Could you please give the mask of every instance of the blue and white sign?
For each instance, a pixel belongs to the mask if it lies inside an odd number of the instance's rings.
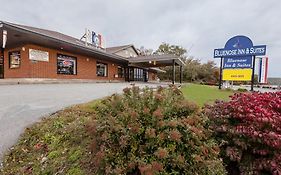
[[[255,56],[261,56],[266,54],[266,45],[253,46],[253,43],[248,37],[244,36],[236,36],[227,41],[227,42],[224,48],[222,49],[215,49],[214,52],[214,58],[218,58],[225,57],[223,58],[230,57],[243,57],[250,56],[248,57]]]
[[[229,81],[247,81],[252,80],[252,83],[251,90],[253,90],[253,80],[255,68],[254,64],[255,62],[255,56],[261,56],[266,55],[266,45],[262,45],[254,46],[253,43],[249,37],[239,35],[231,38],[227,41],[224,48],[214,50],[214,58],[221,58],[221,66],[222,70],[220,76],[220,86],[222,80]]]
[[[223,49],[215,49],[214,52],[214,58],[226,57],[241,56],[262,56],[266,54],[266,45],[261,45],[259,46],[255,46],[247,48],[235,49],[229,49],[231,50]]]
[[[234,57],[232,58],[224,58],[223,68],[226,69],[235,69],[248,68],[252,68],[252,58],[246,57],[245,58],[241,57]]]

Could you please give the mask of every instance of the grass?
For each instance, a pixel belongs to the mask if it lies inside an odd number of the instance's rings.
[[[28,128],[25,131],[18,142],[4,158],[3,167],[0,171],[1,175],[27,174],[46,175],[51,175],[55,174],[60,175],[83,175],[94,174],[91,172],[92,162],[89,147],[92,145],[91,140],[93,140],[86,127],[89,122],[94,119],[95,113],[94,108],[99,102],[98,100],[92,102],[71,107],[58,112],[49,117],[48,117]],[[215,87],[190,84],[182,88],[185,97],[195,102],[201,106],[205,103],[213,102],[216,99],[223,99],[227,100],[229,95],[230,95],[234,92],[228,91],[220,91]]]
[[[234,94],[233,93],[233,91],[223,90],[219,90],[218,87],[212,86],[201,85],[195,84],[190,84],[183,86],[182,89],[181,89],[185,97],[186,98],[196,103],[200,106],[202,106],[207,103],[211,103],[215,101],[217,99],[224,100],[228,100],[230,95]]]

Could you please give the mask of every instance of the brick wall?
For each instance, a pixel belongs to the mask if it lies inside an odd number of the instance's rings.
[[[97,58],[89,57],[84,56],[70,53],[62,50],[56,50],[29,44],[30,45],[24,45],[20,47],[7,50],[5,50],[4,57],[4,78],[41,78],[64,79],[84,79],[107,80],[117,80],[124,81],[124,78],[115,78],[115,76],[118,72],[118,64],[111,62],[104,61]],[[69,75],[57,74],[57,54],[62,54],[75,57],[77,58],[77,75]],[[29,49],[34,49],[49,52],[49,62],[39,61],[33,61],[29,59]],[[20,51],[21,57],[21,63],[19,68],[15,68],[13,69],[9,68],[9,58],[8,53],[11,51]],[[100,77],[96,75],[96,65],[97,61],[108,64],[108,77]]]

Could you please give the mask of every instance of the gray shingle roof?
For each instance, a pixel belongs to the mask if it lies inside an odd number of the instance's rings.
[[[72,37],[68,35],[63,34],[59,32],[46,29],[38,28],[30,26],[22,25],[8,22],[4,22],[2,23],[8,24],[12,26],[16,27],[29,31],[36,33],[37,33],[50,37],[60,40],[69,42],[74,44],[78,44],[82,46],[85,46],[85,42],[82,41],[76,38]],[[93,48],[91,48],[97,50],[99,49]]]
[[[281,78],[268,78],[268,83],[271,85],[281,85]]]
[[[113,53],[115,53],[122,50],[132,47],[135,51],[138,55],[139,54],[137,50],[134,46],[133,44],[128,44],[130,45],[124,45],[120,46],[110,47],[106,48],[106,52]]]
[[[133,63],[137,63],[153,61],[167,61],[178,60],[179,64],[185,65],[183,64],[185,64],[178,56],[170,54],[164,54],[162,55],[155,55],[139,56],[134,58],[130,58],[129,62]]]
[[[15,27],[15,28],[30,32],[38,34],[42,36],[50,38],[73,45],[77,46],[82,49],[83,49],[100,54],[104,55],[111,58],[120,60],[127,61],[127,59],[122,57],[105,51],[106,50],[98,49],[89,43],[88,46],[86,46],[84,41],[82,41],[79,39],[63,34],[62,33],[50,30],[38,28],[24,25],[17,24],[3,21],[0,21],[0,23],[5,25],[5,24],[9,26]]]

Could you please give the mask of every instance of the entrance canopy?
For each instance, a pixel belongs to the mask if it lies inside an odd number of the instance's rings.
[[[172,82],[174,85],[175,81],[175,66],[179,66],[180,68],[180,83],[182,83],[183,71],[182,67],[186,64],[177,56],[170,54],[164,54],[162,55],[157,55],[139,56],[134,58],[130,58],[128,59],[130,67],[131,66],[137,66],[150,68],[159,67],[171,66],[173,67],[173,71]]]
[[[130,65],[135,65],[145,67],[158,67],[173,66],[174,64],[180,66],[184,65],[185,63],[178,57],[174,55],[170,54],[167,54],[163,55],[156,55],[140,56],[133,58],[128,58]]]

